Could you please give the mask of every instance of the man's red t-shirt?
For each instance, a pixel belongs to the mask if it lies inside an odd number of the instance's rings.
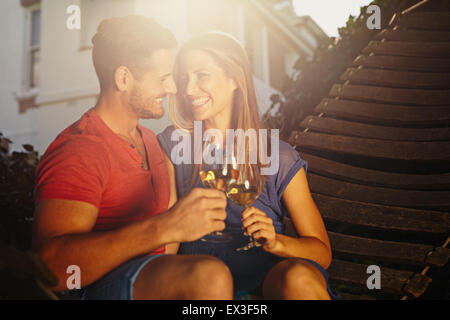
[[[87,112],[76,122],[63,131],[48,148],[41,160],[36,172],[35,204],[48,199],[60,199],[80,201],[90,203],[99,209],[98,216],[93,231],[103,231],[115,229],[134,222],[140,221],[168,210],[170,192],[167,166],[161,149],[154,133],[138,124],[147,151],[149,170],[142,168],[142,158],[134,147],[113,132],[93,109]],[[151,253],[156,254],[165,252],[164,246]]]

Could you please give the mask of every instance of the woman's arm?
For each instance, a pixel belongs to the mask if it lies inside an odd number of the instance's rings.
[[[263,249],[278,256],[289,258],[296,257],[306,258],[316,262],[326,269],[328,268],[331,262],[331,248],[325,227],[319,211],[316,206],[312,198],[308,185],[304,169],[302,168],[294,177],[290,182],[283,194],[282,199],[289,213],[291,219],[300,238],[295,238],[280,234],[275,233],[271,219],[261,211],[253,207],[243,214],[243,224],[249,234],[253,233],[255,239],[263,239],[264,242]]]
[[[170,191],[169,204],[168,209],[169,209],[176,203],[177,199],[177,191],[176,186],[175,171],[173,165],[170,160],[164,152],[164,156],[168,167],[169,178],[170,182]],[[166,245],[166,253],[171,254],[176,254],[178,250],[179,246],[179,243],[171,243]]]

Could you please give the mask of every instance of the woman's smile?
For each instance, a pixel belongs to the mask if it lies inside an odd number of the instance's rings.
[[[204,97],[196,97],[190,98],[191,104],[194,110],[199,108],[205,105],[211,100],[210,97],[206,96],[202,96]]]

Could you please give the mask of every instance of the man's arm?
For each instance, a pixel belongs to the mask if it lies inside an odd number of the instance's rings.
[[[36,207],[34,228],[33,247],[60,280],[58,286],[53,290],[58,291],[67,289],[65,281],[68,277],[66,270],[69,265],[76,265],[80,267],[82,287],[89,284],[131,258],[148,253],[162,246],[166,241],[163,234],[167,220],[162,217],[155,217],[144,222],[132,224],[116,230],[104,232],[91,232],[97,217],[98,209],[92,205],[84,202],[65,200],[45,200]]]
[[[143,221],[110,231],[102,232],[92,232],[99,210],[93,205],[83,202],[67,200],[47,200],[40,202],[36,209],[34,223],[33,248],[40,256],[58,278],[60,283],[53,290],[57,291],[66,290],[67,268],[70,264],[80,266],[81,274],[81,285],[85,286],[95,281],[123,263],[137,256],[149,253],[166,244],[195,240],[213,231],[223,230],[225,226],[224,220],[226,216],[226,199],[222,192],[211,189],[193,189],[187,196],[181,199],[168,211]]]

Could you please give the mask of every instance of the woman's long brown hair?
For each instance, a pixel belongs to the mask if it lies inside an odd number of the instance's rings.
[[[179,70],[180,62],[184,57],[187,52],[194,50],[201,50],[210,54],[220,68],[231,78],[235,81],[237,88],[234,93],[232,110],[231,129],[243,129],[244,133],[248,129],[255,129],[257,133],[257,143],[259,143],[259,130],[261,126],[259,118],[257,101],[252,74],[248,57],[244,49],[235,38],[228,34],[220,32],[209,32],[205,34],[193,37],[182,45],[177,55],[174,72],[174,77],[178,88],[183,88],[179,79]],[[179,90],[175,96],[169,98],[169,113],[176,128],[183,128],[193,134],[194,121],[190,110],[185,104],[183,96],[185,90]],[[199,165],[195,165],[192,180],[193,184],[198,175]],[[258,148],[258,168],[263,167],[260,154],[263,151]],[[249,158],[249,143],[245,143],[245,160]],[[270,145],[267,150],[270,152]],[[249,166],[246,161],[245,166]]]

